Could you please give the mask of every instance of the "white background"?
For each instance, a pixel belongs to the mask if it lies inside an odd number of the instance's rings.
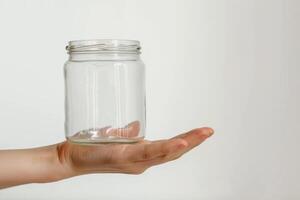
[[[149,169],[144,174],[137,176],[114,174],[100,174],[83,176],[48,184],[33,184],[15,187],[0,191],[0,199],[148,199],[269,200],[293,200],[300,199],[299,117],[300,107],[300,39],[300,0],[219,0],[143,1],[139,0],[59,1],[8,1],[0,0],[0,126],[1,130],[0,148],[26,148],[51,144],[64,141],[64,91],[62,67],[67,57],[64,47],[69,40],[80,39],[110,38],[136,39],[141,41],[143,50],[142,57],[147,67],[147,139],[167,138],[196,127],[210,126],[215,128],[215,135],[203,144],[179,160]]]

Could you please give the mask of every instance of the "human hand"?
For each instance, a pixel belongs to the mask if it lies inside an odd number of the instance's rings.
[[[153,141],[143,140],[133,144],[114,143],[91,145],[80,145],[65,141],[61,143],[48,146],[29,149],[0,150],[0,188],[4,188],[17,185],[29,183],[43,183],[56,181],[74,176],[91,173],[115,173],[140,174],[150,167],[156,165],[177,159],[184,154],[201,143],[213,134],[212,128],[198,128],[169,139]],[[124,137],[132,137],[136,136],[139,130],[139,126],[135,123],[131,123],[126,128]],[[121,131],[117,129],[109,129],[109,131],[102,130],[98,134],[104,134],[113,135]]]
[[[90,173],[115,173],[140,174],[150,167],[156,165],[177,159],[185,153],[200,144],[206,139],[213,134],[213,130],[210,128],[198,128],[170,139],[154,141],[143,140],[139,142],[130,144],[118,143],[114,143],[91,145],[80,145],[67,141],[57,145],[58,158],[70,174],[67,176],[72,176]],[[135,136],[139,133],[139,127],[137,122],[129,124],[126,128],[126,137]],[[110,129],[108,133],[105,128],[99,131],[100,134],[113,135],[117,132],[123,132],[118,129]]]

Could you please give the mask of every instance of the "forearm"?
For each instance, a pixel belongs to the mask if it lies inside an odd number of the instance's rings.
[[[0,188],[3,188],[22,184],[33,183],[40,183],[56,181],[70,176],[69,171],[59,158],[57,149],[57,145],[53,145],[49,146],[29,149],[9,150],[0,150]]]

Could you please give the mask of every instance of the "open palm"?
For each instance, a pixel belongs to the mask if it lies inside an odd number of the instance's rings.
[[[136,143],[128,144],[114,143],[91,145],[80,145],[66,141],[58,145],[58,154],[59,160],[64,164],[66,169],[71,170],[77,174],[77,175],[89,173],[102,173],[109,172],[133,174],[139,174],[143,172],[149,167],[171,161],[178,158],[185,153],[203,142],[207,138],[213,134],[213,130],[210,128],[198,128],[169,139],[153,141],[143,140]],[[134,136],[139,132],[139,127],[136,123],[132,123],[127,126],[126,137]],[[112,135],[116,133],[115,128],[108,131],[104,128],[98,133]]]

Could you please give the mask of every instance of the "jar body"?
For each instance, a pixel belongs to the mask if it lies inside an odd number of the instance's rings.
[[[87,58],[88,55],[84,55],[87,59],[71,59],[65,63],[64,67],[66,96],[65,101],[65,131],[67,139],[73,142],[82,143],[130,142],[135,142],[144,138],[146,122],[145,115],[145,67],[139,56],[131,57],[124,57],[116,56],[109,58],[98,55]]]

